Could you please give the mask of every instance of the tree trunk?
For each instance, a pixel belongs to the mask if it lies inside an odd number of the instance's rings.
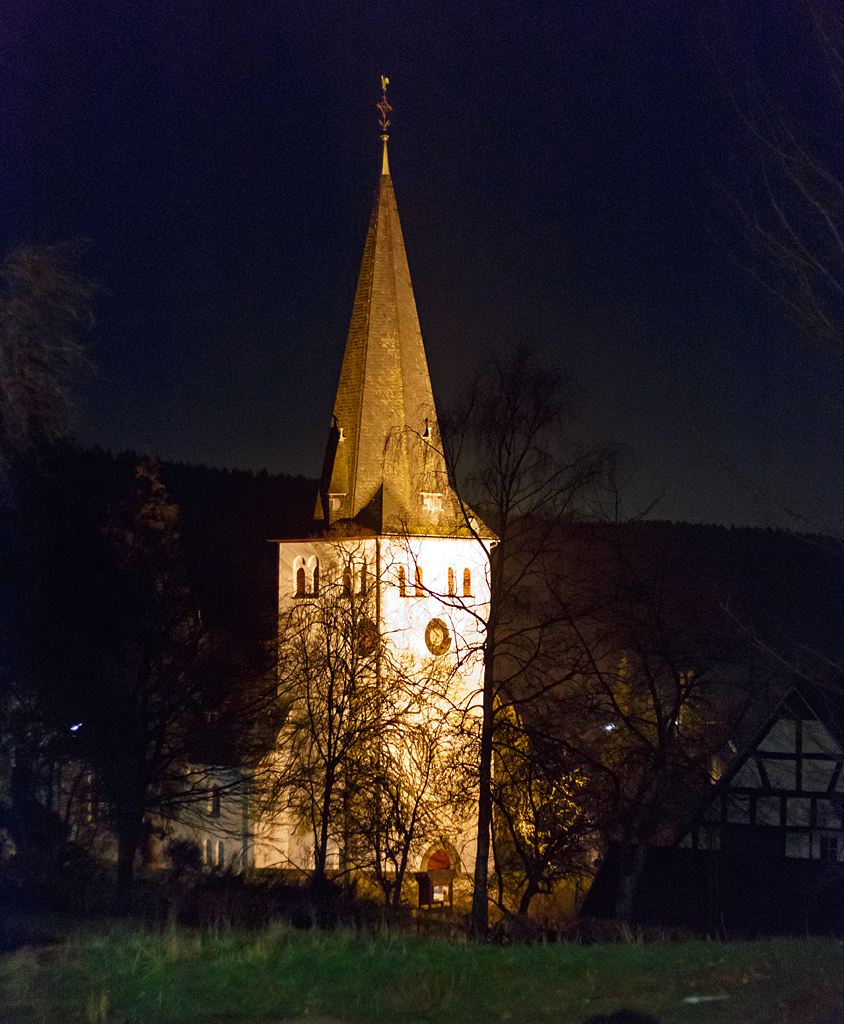
[[[626,844],[621,845],[619,864],[620,868],[615,910],[617,918],[623,921],[630,921],[633,916],[634,902],[637,884],[643,870],[648,849],[644,844]]]
[[[132,889],[134,880],[134,868],[136,856],[142,837],[142,812],[140,809],[137,816],[125,812],[117,823],[118,845],[117,874],[116,874],[118,902],[122,911],[126,912],[130,911]]]
[[[472,908],[470,918],[470,932],[477,937],[485,936],[488,929],[489,914],[488,903],[488,885],[490,842],[490,835],[492,820],[492,807],[491,786],[492,776],[494,693],[493,660],[488,653],[485,657],[481,743],[480,750],[477,843]]]
[[[118,838],[117,882],[120,889],[125,890],[131,887],[134,879],[134,863],[138,846],[138,835],[128,834],[123,830]]]
[[[538,879],[529,876],[527,886],[521,897],[517,913],[520,916],[527,916],[529,911],[530,902],[539,890]]]

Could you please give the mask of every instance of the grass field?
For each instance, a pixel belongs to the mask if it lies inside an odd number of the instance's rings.
[[[130,1024],[252,1024],[291,1021],[467,1024],[499,1022],[506,1024],[580,1024],[588,1017],[626,1007],[651,1013],[663,1024],[844,1024],[844,943],[821,940],[777,940],[726,944],[699,942],[596,945],[559,944],[506,947],[399,938],[366,938],[350,933],[299,933],[280,929],[262,934],[114,931],[106,936],[80,935],[53,946],[23,949],[0,958],[0,1020],[5,1024],[69,1024],[76,1021]]]

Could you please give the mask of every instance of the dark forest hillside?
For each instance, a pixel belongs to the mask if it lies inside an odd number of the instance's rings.
[[[607,526],[592,523],[579,528],[584,535],[587,562],[618,579],[620,572],[636,578],[659,580],[674,591],[685,591],[689,607],[717,608],[754,642],[770,646],[777,654],[812,671],[820,660],[844,665],[844,631],[841,627],[841,609],[844,605],[844,544],[838,539],[763,528],[717,526],[653,521]]]
[[[179,532],[191,582],[209,625],[222,624],[234,628],[259,629],[264,636],[274,635],[277,604],[277,548],[270,540],[311,535],[317,483],[305,478],[164,462],[160,478],[179,509]]]

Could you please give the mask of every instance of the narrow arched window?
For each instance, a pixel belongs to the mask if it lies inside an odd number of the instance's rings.
[[[206,839],[205,844],[205,862],[207,867],[213,867],[213,843],[211,839]]]
[[[317,558],[314,555],[309,561],[309,567],[311,571],[312,587],[311,592],[313,596],[319,596],[319,563]]]
[[[471,580],[471,571],[469,568],[465,568],[463,574],[463,595],[464,597],[472,595]]]
[[[345,597],[350,597],[352,593],[352,577],[350,569],[346,568],[343,572],[343,593]]]
[[[223,841],[218,841],[217,846],[217,867],[222,869],[225,865],[225,850]]]
[[[420,597],[424,595],[423,581],[422,568],[417,565],[415,569],[415,596]]]
[[[367,564],[365,560],[361,563],[359,575],[359,594],[362,596],[366,596],[368,584],[367,577]]]
[[[404,566],[400,566],[398,572],[398,583],[401,597],[406,597],[407,595],[406,574]]]
[[[455,577],[454,570],[451,566],[448,569],[448,596],[455,596]]]
[[[207,812],[211,817],[219,817],[221,810],[221,795],[219,785],[213,784],[208,797]]]
[[[306,593],[306,578],[304,566],[300,566],[296,571],[296,597],[304,597]]]

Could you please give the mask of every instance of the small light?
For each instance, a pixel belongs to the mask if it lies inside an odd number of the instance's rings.
[[[74,731],[76,731],[81,727],[82,723],[77,724],[70,727],[70,731],[76,732]]]
[[[610,731],[614,730],[616,728],[615,724],[611,723],[605,726],[604,725],[604,730],[609,732]]]

